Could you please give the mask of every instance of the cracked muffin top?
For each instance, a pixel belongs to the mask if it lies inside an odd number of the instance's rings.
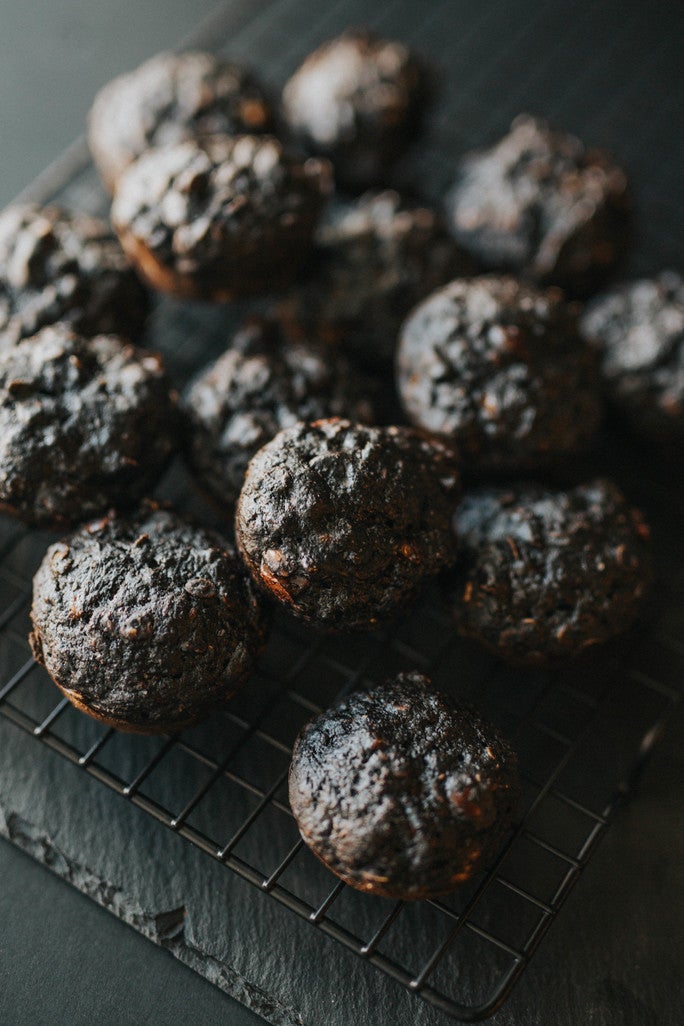
[[[256,583],[297,616],[328,630],[369,630],[393,614],[429,576],[455,561],[455,540],[450,525],[451,512],[460,491],[456,458],[448,446],[422,438],[409,429],[368,427],[335,418],[292,427],[281,432],[252,458],[236,509],[237,545]]]

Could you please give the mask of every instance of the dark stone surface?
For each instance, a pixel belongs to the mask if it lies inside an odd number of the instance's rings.
[[[6,884],[0,891],[0,1015],[4,1023],[49,1026],[93,1026],[139,1026],[140,1022],[167,1023],[183,1017],[192,1002],[192,1016],[204,1026],[256,1026],[263,1021],[173,958],[170,952],[158,948],[82,894],[6,841],[0,844],[0,877]]]

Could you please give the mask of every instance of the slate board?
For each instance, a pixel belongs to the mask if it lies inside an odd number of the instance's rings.
[[[390,3],[368,18],[368,4],[344,2],[320,9],[303,0],[279,0],[231,30],[231,15],[222,25],[228,53],[263,66],[276,85],[315,42],[361,20],[422,47],[438,61],[447,99],[438,111],[430,138],[405,173],[435,197],[449,178],[449,154],[494,138],[518,110],[533,108],[593,141],[612,146],[629,165],[638,187],[643,235],[633,270],[646,271],[676,261],[680,245],[681,197],[677,196],[673,126],[678,35],[636,6],[575,4],[570,20],[565,5],[483,4],[474,15],[470,5]],[[439,1023],[446,1018],[328,939],[135,808],[0,719],[0,832],[273,1023]],[[546,949],[546,975],[539,969],[538,985],[526,981],[495,1022],[557,1021],[577,1023],[576,1008],[591,1008],[611,1022],[615,1008],[623,1008],[625,1020],[648,1009],[643,996],[635,998],[620,955],[621,932],[614,935],[610,976],[602,993],[592,990],[606,902],[593,903],[592,942],[579,949],[575,932],[570,964],[567,947]],[[168,351],[179,379],[219,349],[229,324],[225,315],[162,303],[152,331],[154,343],[185,331],[192,341],[199,316],[203,325],[201,349],[174,344]],[[82,166],[82,149],[77,146],[66,162],[39,185],[43,194],[55,191],[65,203],[98,212],[104,199],[91,169]],[[666,475],[642,496],[645,464],[623,467],[634,496],[660,508],[669,497]],[[516,719],[504,692],[511,682],[502,674],[479,699],[501,723]],[[662,874],[657,896],[667,919],[667,888],[678,882],[676,865],[645,853],[643,869]],[[460,993],[474,999],[481,984],[475,950],[456,965]],[[292,867],[298,885],[312,900],[329,886],[312,862]],[[129,779],[141,756],[138,745],[123,739],[112,756],[122,777]],[[14,551],[15,571],[25,577],[47,539],[35,537]],[[243,795],[212,799],[211,814],[239,819],[250,809]],[[621,893],[610,874],[602,882],[619,902],[612,923],[629,929],[629,880]],[[435,945],[429,924],[416,913],[415,929],[405,931],[397,946]],[[673,545],[681,556],[681,525],[663,519],[662,550],[671,568]],[[387,662],[407,657],[400,647],[380,645],[365,672],[380,674]],[[372,915],[352,893],[348,914],[367,931]],[[34,680],[29,698],[36,708],[51,706],[45,680]],[[179,763],[163,785],[175,792],[189,784]],[[166,488],[178,498],[190,491],[186,479],[178,471]],[[663,955],[647,935],[638,942],[643,960]],[[254,862],[265,854],[264,840],[246,838]],[[463,674],[478,689],[482,670],[472,666]],[[341,681],[330,679],[320,695],[327,701]],[[19,609],[12,627],[20,638],[25,610]],[[669,637],[681,626],[677,611],[670,615]],[[618,779],[633,747],[612,767]],[[193,504],[205,520],[216,516],[198,501]],[[71,729],[87,736],[87,720]],[[422,656],[433,638],[422,636]],[[528,684],[528,697],[544,686]],[[70,177],[65,189],[55,173]],[[407,651],[421,657],[421,643]],[[2,521],[6,538],[14,528]],[[673,672],[675,656],[662,672]]]

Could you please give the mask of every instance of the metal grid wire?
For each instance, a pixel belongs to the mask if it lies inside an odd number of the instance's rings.
[[[604,461],[651,516],[669,586],[647,621],[625,641],[565,673],[514,672],[457,638],[435,595],[424,596],[399,624],[366,638],[318,638],[281,616],[253,679],[227,710],[200,726],[168,738],[134,738],[103,727],[74,710],[31,659],[26,640],[31,577],[51,537],[0,518],[0,714],[448,1015],[472,1022],[492,1013],[510,992],[583,869],[620,803],[630,792],[639,769],[677,697],[684,661],[684,569],[681,532],[684,503],[645,461],[607,439]],[[408,904],[364,896],[335,880],[302,845],[287,803],[286,778],[292,742],[303,721],[341,694],[410,667],[429,673],[437,685],[476,705],[511,737],[520,755],[524,791],[517,823],[490,870],[447,899]],[[629,12],[611,38],[612,59],[633,68],[622,95],[603,105],[586,106],[603,79],[605,53],[583,64],[583,74],[570,80],[557,72],[579,56],[572,48],[609,25],[605,5],[581,7],[561,46],[540,47],[562,31],[565,5],[483,4],[474,15],[465,4],[388,3],[368,17],[368,4],[346,0],[315,10],[310,0],[276,0],[260,7],[233,5],[227,17],[213,20],[203,42],[231,37],[227,52],[263,67],[277,84],[318,40],[360,21],[420,46],[448,70],[444,102],[413,174],[437,193],[448,176],[450,156],[503,130],[510,116],[544,98],[544,112],[590,136],[602,134],[631,161],[648,215],[648,236],[642,243],[642,267],[657,267],[673,258],[682,211],[674,205],[668,97],[635,140],[624,121],[624,103],[648,110],[642,95],[650,74],[675,56],[676,33],[660,35],[646,65],[633,60],[646,28]],[[153,316],[149,343],[163,350],[179,383],[221,351],[236,312],[162,301]],[[41,199],[57,198],[67,206],[103,213],[105,199],[79,142],[31,191]],[[159,494],[215,526],[226,527],[193,491],[182,467],[175,466]]]

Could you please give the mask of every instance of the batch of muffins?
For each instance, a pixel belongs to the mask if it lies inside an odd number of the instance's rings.
[[[0,508],[34,526],[74,530],[49,547],[34,580],[31,645],[36,659],[75,706],[116,729],[145,733],[173,732],[217,711],[245,681],[266,639],[273,606],[323,632],[371,631],[389,622],[435,577],[457,631],[517,666],[559,667],[620,634],[638,619],[653,576],[647,525],[614,483],[604,477],[577,484],[576,472],[605,415],[660,453],[679,454],[684,446],[684,283],[674,271],[628,284],[609,285],[630,245],[631,208],[626,175],[610,156],[523,114],[494,145],[454,161],[452,182],[440,211],[396,191],[396,172],[419,135],[436,90],[429,66],[402,44],[352,30],[316,49],[293,74],[276,104],[253,71],[202,52],[160,55],[102,88],[90,112],[88,141],[111,202],[111,224],[53,207],[13,206],[0,213]],[[304,841],[333,872],[356,888],[389,897],[418,898],[445,894],[488,864],[509,833],[519,792],[516,756],[499,732],[412,671],[351,696],[305,725],[295,745],[290,774],[290,802]],[[270,296],[267,312],[247,319],[228,341],[226,351],[178,396],[159,355],[141,347],[151,291],[212,303]],[[147,499],[178,452],[235,537],[236,547],[217,533]]]

